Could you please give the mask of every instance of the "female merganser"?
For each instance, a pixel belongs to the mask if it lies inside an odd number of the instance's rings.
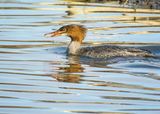
[[[80,48],[80,46],[85,37],[87,30],[84,26],[80,25],[72,24],[71,25],[67,25],[62,27],[56,31],[45,34],[46,37],[53,37],[57,36],[66,35],[70,37],[71,39],[71,41],[67,49],[67,54],[69,55],[73,55],[89,57],[94,58],[102,58],[119,57],[137,57],[135,56],[144,57],[152,57],[153,55],[148,51],[136,48],[126,47],[116,46],[108,45],[100,46],[90,47],[86,47]]]

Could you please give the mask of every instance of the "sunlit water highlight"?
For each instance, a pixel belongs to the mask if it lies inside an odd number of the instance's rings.
[[[69,42],[69,38],[64,37],[58,37],[54,39],[48,39],[44,38],[43,34],[56,29],[63,25],[70,24],[84,24],[89,30],[83,46],[92,46],[96,45],[109,44],[139,47],[149,50],[157,56],[160,56],[160,10],[137,9],[137,13],[132,9],[122,8],[117,4],[80,3],[72,2],[67,2],[56,0],[2,0],[0,3],[0,59],[0,114],[15,114],[19,113],[26,114],[50,114],[73,113],[94,113],[102,114],[106,113],[117,114],[128,114],[132,113],[141,114],[160,114],[160,59],[156,58],[119,58],[102,61],[76,57],[67,57],[65,54],[66,46]]]

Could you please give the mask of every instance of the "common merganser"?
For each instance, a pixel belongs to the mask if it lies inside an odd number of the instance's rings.
[[[68,46],[67,50],[67,54],[70,55],[82,56],[94,58],[102,58],[119,57],[137,57],[135,56],[144,57],[152,57],[153,55],[148,51],[141,49],[130,47],[115,46],[111,45],[96,46],[92,47],[86,47],[80,48],[81,45],[86,35],[87,29],[82,25],[70,24],[72,25],[67,25],[62,27],[57,30],[56,31],[45,34],[46,37],[53,37],[58,36],[65,35],[71,38],[71,41]]]

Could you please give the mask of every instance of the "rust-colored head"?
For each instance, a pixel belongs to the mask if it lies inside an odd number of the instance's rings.
[[[84,26],[80,25],[70,24],[72,25],[67,25],[62,27],[56,31],[45,34],[45,36],[49,37],[53,37],[57,36],[66,35],[70,37],[72,41],[77,41],[81,43],[84,38],[85,38],[86,32],[87,30]]]

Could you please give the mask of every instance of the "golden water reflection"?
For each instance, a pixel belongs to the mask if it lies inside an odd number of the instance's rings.
[[[79,61],[79,57],[75,56],[71,56],[67,59],[69,59],[69,64],[68,62],[67,66],[62,67],[64,66],[58,68],[58,72],[56,74],[54,73],[53,72],[52,77],[56,79],[57,81],[68,82],[77,83],[81,81],[81,75],[76,73],[82,73],[84,72],[84,68],[82,66]]]

